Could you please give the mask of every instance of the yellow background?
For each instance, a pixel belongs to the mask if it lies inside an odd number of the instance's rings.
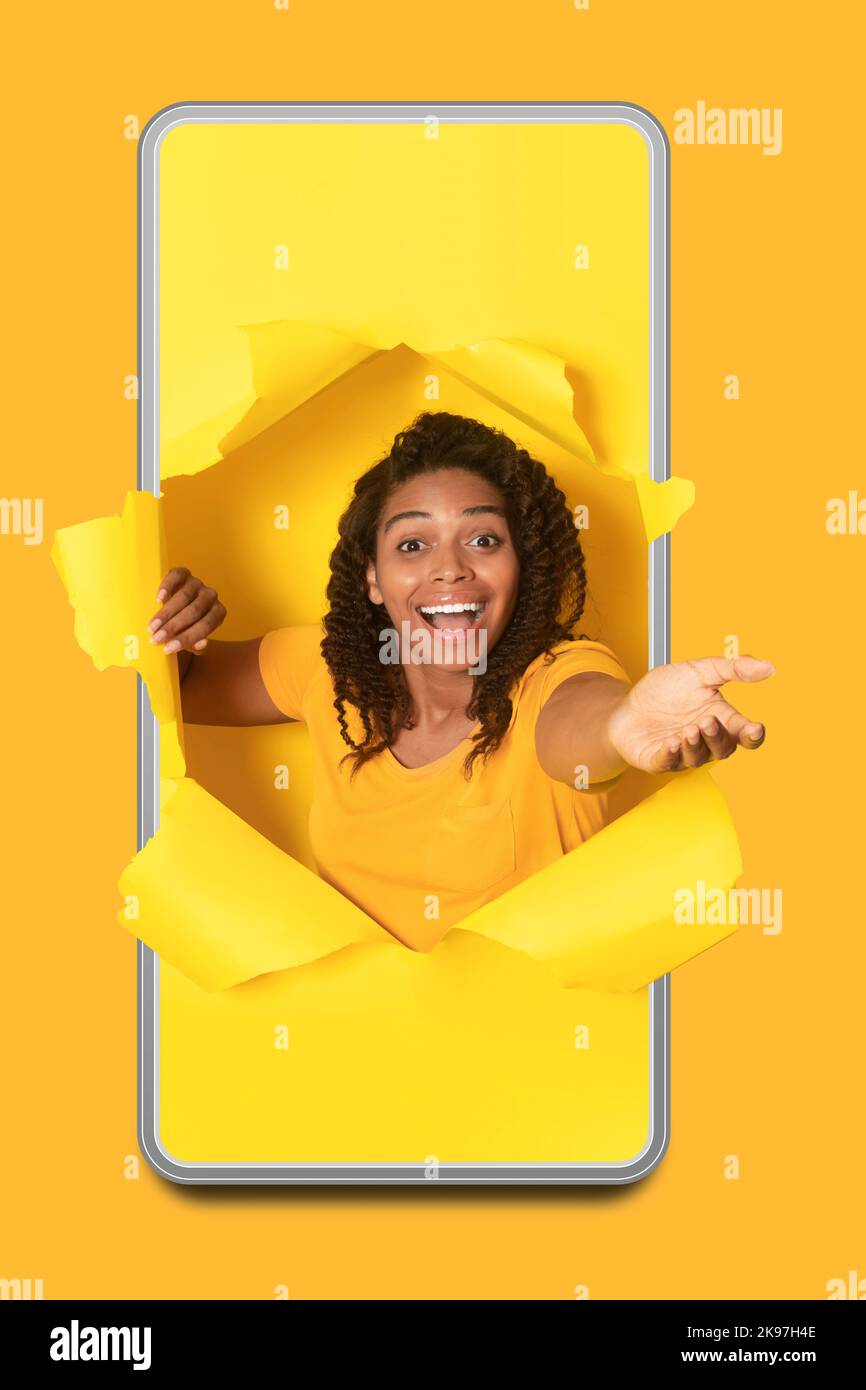
[[[230,4],[148,11],[148,33],[106,5],[51,15],[49,24],[18,17],[20,90],[6,86],[7,178],[18,211],[4,226],[9,311],[4,495],[45,498],[45,532],[118,509],[135,469],[135,408],[122,389],[135,364],[135,142],[124,139],[124,121],[183,99],[631,100],[650,109],[672,133],[675,109],[696,104],[784,108],[784,149],[672,146],[672,468],[698,483],[698,505],[678,524],[673,543],[673,659],[719,651],[729,633],[779,672],[741,704],[770,729],[766,747],[717,769],[744,845],[744,885],[784,890],[784,930],[776,937],[745,925],[730,942],[678,971],[673,982],[673,1135],[668,1155],[644,1183],[611,1191],[192,1191],[164,1183],[142,1164],[137,1181],[125,1177],[126,1155],[135,1154],[134,941],[115,927],[116,872],[135,844],[135,685],[126,672],[97,673],[72,638],[70,612],[47,550],[0,535],[8,652],[3,696],[6,873],[2,1010],[5,1023],[2,1276],[43,1278],[46,1297],[270,1297],[280,1283],[295,1297],[570,1297],[579,1283],[594,1297],[826,1297],[826,1280],[866,1270],[859,1170],[863,1136],[857,1065],[862,1052],[859,815],[863,769],[859,723],[865,665],[856,626],[866,538],[826,534],[826,503],[861,483],[858,348],[863,302],[858,235],[849,200],[856,141],[854,36],[842,5],[798,19],[787,5],[730,6],[711,24],[688,4],[496,5],[409,11],[402,6],[293,3],[288,12]],[[740,374],[742,400],[724,400],[723,377]],[[741,1161],[739,1181],[724,1180],[729,1154]]]

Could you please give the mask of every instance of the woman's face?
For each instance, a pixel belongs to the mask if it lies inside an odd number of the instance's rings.
[[[486,640],[486,650],[492,650],[510,621],[518,598],[519,564],[506,519],[503,494],[497,487],[473,472],[461,469],[441,469],[412,479],[396,489],[387,503],[378,527],[376,561],[367,570],[368,597],[375,603],[383,603],[399,638],[407,630],[414,641],[417,632],[441,633],[439,641],[429,640],[430,653],[441,653],[441,664],[464,670],[474,662],[459,657],[472,649],[467,633],[474,628],[476,650],[480,640]]]

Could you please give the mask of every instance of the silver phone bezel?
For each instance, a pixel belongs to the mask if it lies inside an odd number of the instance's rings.
[[[623,102],[385,103],[179,102],[157,111],[140,134],[138,154],[138,488],[159,495],[159,148],[165,135],[180,124],[226,122],[418,122],[432,116],[455,121],[623,123],[637,129],[647,142],[649,165],[649,476],[657,482],[669,478],[670,146],[662,124],[646,109]],[[159,957],[139,940],[137,944],[137,1053],[138,1141],[143,1155],[158,1174],[180,1184],[431,1184],[425,1163],[359,1163],[185,1162],[167,1153],[159,1138]],[[646,1145],[632,1159],[614,1163],[470,1163],[438,1165],[438,1184],[617,1184],[637,1181],[653,1171],[667,1150],[670,1128],[670,975],[650,984],[648,1126]],[[159,726],[151,710],[146,685],[137,677],[137,847],[140,851],[159,826]],[[670,661],[670,533],[648,545],[648,647],[650,667]]]

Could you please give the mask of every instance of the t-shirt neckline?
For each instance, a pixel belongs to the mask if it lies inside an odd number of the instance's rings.
[[[451,761],[456,759],[467,744],[471,743],[474,736],[481,728],[481,724],[478,720],[468,735],[463,738],[453,749],[430,762],[414,767],[408,767],[400,762],[389,747],[384,750],[384,755],[388,766],[399,776],[410,778],[432,774],[441,769],[450,765]]]
[[[477,721],[472,730],[452,750],[429,763],[413,768],[405,767],[388,748],[384,750],[385,763],[396,776],[407,779],[418,779],[449,767],[464,747],[472,741],[473,737],[481,728],[481,722]],[[516,679],[513,690],[511,719],[508,728],[510,732],[517,714],[519,692],[528,676],[540,665],[546,654],[542,651],[527,666],[521,676]],[[557,653],[566,643],[556,643],[553,652]]]

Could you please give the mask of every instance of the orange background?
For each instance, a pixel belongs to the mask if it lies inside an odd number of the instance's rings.
[[[45,1297],[271,1298],[280,1283],[296,1298],[572,1298],[578,1284],[596,1298],[825,1298],[828,1279],[866,1274],[862,1189],[862,694],[866,664],[859,632],[866,536],[828,536],[826,502],[866,483],[860,452],[862,229],[851,213],[860,149],[854,101],[862,40],[853,11],[839,3],[798,16],[786,3],[731,3],[711,21],[690,3],[509,3],[437,6],[292,0],[289,12],[231,2],[171,7],[157,0],[144,17],[99,2],[82,11],[18,12],[10,26],[19,85],[5,85],[6,185],[12,210],[3,223],[9,358],[2,495],[45,499],[43,545],[0,534],[7,659],[3,684],[4,930],[0,1278],[43,1278]],[[684,967],[673,978],[672,1143],[650,1178],[620,1189],[194,1190],[165,1183],[141,1161],[138,1180],[124,1176],[135,1139],[135,941],[116,927],[117,874],[135,847],[135,681],[124,671],[97,673],[72,636],[71,611],[48,553],[54,529],[116,511],[135,479],[135,403],[124,398],[124,378],[136,370],[136,149],[123,127],[179,100],[627,100],[648,108],[672,134],[680,106],[783,108],[783,152],[771,158],[756,147],[672,146],[672,470],[697,482],[698,502],[673,533],[672,660],[715,652],[735,633],[742,650],[773,659],[778,675],[759,688],[736,687],[746,713],[768,724],[767,746],[717,768],[741,837],[746,870],[739,885],[783,889],[785,926],[777,937],[745,925],[731,942]],[[723,399],[725,374],[741,376],[741,400]],[[725,1181],[725,1159],[739,1157],[741,1178]]]

